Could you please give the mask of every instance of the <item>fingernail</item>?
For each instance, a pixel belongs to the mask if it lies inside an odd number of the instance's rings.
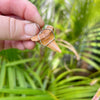
[[[29,23],[31,24],[26,24],[25,27],[25,32],[27,36],[32,36],[36,35],[39,31],[39,30],[36,24],[34,23]]]

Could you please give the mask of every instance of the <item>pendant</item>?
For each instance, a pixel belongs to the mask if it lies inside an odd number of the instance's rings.
[[[46,46],[51,49],[57,52],[61,53],[61,51],[56,42],[55,41],[54,29],[53,26],[47,26],[45,30],[44,28],[43,30],[39,32],[39,34],[32,37],[31,40],[34,41],[39,42],[41,45]]]

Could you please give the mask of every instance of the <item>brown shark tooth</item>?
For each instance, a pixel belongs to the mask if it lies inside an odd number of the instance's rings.
[[[61,54],[61,51],[59,47],[58,46],[55,41],[55,37],[53,33],[54,32],[54,28],[51,26],[47,26],[47,28],[43,30],[37,35],[34,36],[30,39],[33,41],[39,41],[39,43],[41,43],[43,45],[48,47],[53,50],[57,52],[60,52]]]

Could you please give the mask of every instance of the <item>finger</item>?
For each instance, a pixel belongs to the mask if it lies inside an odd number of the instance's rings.
[[[29,41],[23,41],[23,44],[26,49],[33,49],[35,46],[35,42]]]
[[[40,25],[40,27],[43,27],[44,23],[44,22],[41,17],[37,10],[37,8],[31,3],[27,0],[0,0],[0,12],[4,14],[13,14],[27,20],[31,21]]]
[[[20,50],[24,50],[25,49],[22,41],[18,41],[20,42],[16,42],[15,47],[16,45],[16,49],[17,48]]]
[[[11,43],[11,47],[14,48],[16,48],[20,50],[24,50],[25,49],[22,41],[12,41]]]
[[[15,46],[16,42],[17,41],[11,41],[11,48],[16,48],[16,44]]]
[[[4,50],[4,41],[0,41],[0,52],[3,48]]]
[[[4,43],[4,48],[2,49],[8,49],[12,47],[11,45],[11,41],[5,40]]]
[[[13,41],[5,40],[3,44],[2,43],[3,47],[2,46],[1,50],[5,49],[16,48],[20,50],[24,50],[25,49],[22,41]]]
[[[0,41],[0,51],[4,49],[16,48],[20,50],[29,49],[31,50],[32,49],[35,47],[35,43],[31,41],[12,41],[6,40],[4,41]]]
[[[32,36],[36,35],[39,31],[39,28],[37,24],[29,22],[30,21],[26,21],[18,20],[14,18],[2,16],[0,14],[0,40],[29,40]]]

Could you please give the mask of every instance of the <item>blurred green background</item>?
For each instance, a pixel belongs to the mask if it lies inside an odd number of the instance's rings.
[[[51,25],[54,27],[55,31],[56,42],[57,42],[61,49],[62,53],[57,53],[53,51],[46,47],[44,47],[37,43],[35,49],[33,50],[26,50],[22,51],[15,49],[2,50],[0,53],[0,100],[91,100],[96,93],[97,91],[100,87],[100,0],[29,0],[34,4],[35,4],[37,8],[45,22],[45,26],[47,25]],[[100,95],[97,96],[100,97]]]

